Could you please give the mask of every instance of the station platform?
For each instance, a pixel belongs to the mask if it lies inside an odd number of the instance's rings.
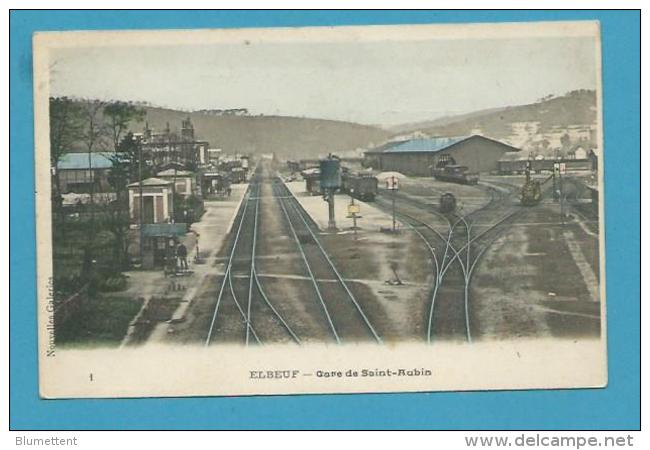
[[[321,230],[326,231],[328,227],[329,216],[328,213],[328,203],[319,195],[311,195],[306,189],[304,181],[287,182],[286,185],[312,219],[318,226]],[[375,206],[370,202],[366,202],[355,199],[355,204],[359,205],[361,218],[357,219],[357,227],[362,231],[377,231],[392,228],[392,216],[381,210]],[[339,232],[352,231],[353,225],[353,219],[348,217],[348,206],[351,201],[351,197],[343,193],[335,195],[335,218],[337,227]],[[402,227],[401,223],[397,220],[397,226]]]
[[[194,299],[204,283],[206,277],[215,270],[213,263],[227,238],[249,184],[232,184],[232,192],[229,198],[214,200],[206,200],[204,204],[205,212],[199,222],[195,222],[186,236],[181,240],[188,250],[189,275],[175,278],[175,282],[187,285],[188,289],[182,292],[182,299],[177,308],[172,315],[171,323],[184,320],[187,312]],[[161,271],[153,276],[149,271],[146,281],[152,289],[146,289],[147,297],[162,296],[172,280]],[[170,327],[170,323],[160,323],[153,330],[147,342],[156,343],[164,339]],[[147,274],[147,272],[135,272],[130,275],[134,284],[139,284],[139,274]],[[203,262],[199,264],[194,263],[197,252]]]

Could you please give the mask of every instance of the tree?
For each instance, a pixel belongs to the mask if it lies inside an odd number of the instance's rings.
[[[108,180],[116,193],[125,192],[128,184],[139,180],[141,149],[141,142],[132,132],[128,132],[122,139],[118,145],[115,154],[110,157],[112,163],[112,167],[109,173]],[[143,156],[142,167],[142,174],[143,178],[151,177],[150,169]]]
[[[119,143],[116,152],[111,156],[112,166],[108,176],[108,181],[116,192],[116,200],[110,204],[107,211],[108,225],[116,240],[115,249],[115,260],[122,265],[126,265],[127,255],[127,248],[129,220],[127,213],[128,209],[128,198],[126,194],[128,184],[139,180],[141,175],[143,179],[150,176],[150,169],[143,159],[142,166],[140,160],[142,153],[140,140],[134,136],[132,132],[128,132]]]
[[[142,122],[146,114],[145,110],[138,107],[131,103],[117,101],[110,103],[103,108],[103,114],[107,122],[108,133],[112,141],[114,154],[111,158],[112,166],[108,180],[116,194],[116,201],[111,204],[108,211],[109,225],[116,238],[115,255],[117,260],[122,263],[126,260],[127,250],[127,237],[129,221],[127,213],[128,209],[127,184],[138,179],[138,166],[141,153],[140,143],[129,130],[130,122]]]
[[[65,235],[65,215],[62,210],[62,196],[58,166],[59,162],[65,153],[69,152],[72,146],[80,139],[82,131],[81,110],[80,106],[75,102],[66,97],[50,97],[49,102],[50,148],[50,153],[51,165],[53,172],[55,190],[52,197],[55,214],[57,211],[61,221],[61,230]]]
[[[80,138],[82,129],[81,114],[81,109],[78,104],[66,97],[50,97],[49,101],[50,137],[50,155],[52,167],[56,167],[61,158]]]
[[[104,116],[108,118],[108,125],[109,133],[113,143],[114,152],[117,152],[123,134],[129,130],[129,124],[132,122],[143,122],[147,110],[141,109],[130,103],[117,101],[109,104],[104,107],[103,112]]]
[[[100,113],[103,109],[106,103],[98,100],[85,102],[81,112],[83,123],[81,134],[81,139],[88,155],[88,166],[90,186],[90,203],[91,223],[89,227],[89,236],[92,237],[94,233],[94,214],[95,210],[94,199],[95,183],[92,162],[92,156],[93,152],[104,147],[107,133],[106,127],[102,120]]]
[[[566,133],[560,138],[560,142],[563,150],[567,148],[571,145],[571,139],[568,133]]]
[[[110,202],[106,209],[106,225],[113,235],[115,239],[113,247],[113,260],[116,264],[114,268],[116,272],[126,267],[128,251],[128,240],[129,220],[128,215],[124,214],[125,209],[124,202],[117,200]]]

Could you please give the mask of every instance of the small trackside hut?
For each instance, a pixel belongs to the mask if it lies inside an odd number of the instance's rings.
[[[129,216],[132,224],[137,224],[141,221],[146,224],[155,223],[167,223],[172,221],[173,213],[173,182],[157,178],[149,178],[139,182],[135,182],[128,185],[129,199]],[[141,204],[143,213],[141,217],[140,213]],[[142,193],[142,202],[139,200]]]

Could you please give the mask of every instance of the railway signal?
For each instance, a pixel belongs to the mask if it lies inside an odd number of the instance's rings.
[[[386,179],[386,188],[392,192],[392,232],[394,233],[396,230],[396,223],[395,200],[395,193],[399,188],[399,179],[393,175]]]
[[[357,226],[357,220],[361,218],[360,213],[360,205],[355,203],[353,195],[355,190],[351,189],[350,191],[351,199],[350,203],[347,208],[348,212],[348,218],[352,218],[353,222],[353,228],[355,240],[356,240],[358,227]]]
[[[559,198],[560,206],[560,212],[562,224],[563,226],[565,222],[564,200],[563,185],[563,179],[562,175],[566,174],[566,163],[560,162],[555,162],[553,166],[553,180],[554,200]]]
[[[399,188],[399,180],[396,176],[391,176],[386,179],[386,188],[389,190],[398,190]]]

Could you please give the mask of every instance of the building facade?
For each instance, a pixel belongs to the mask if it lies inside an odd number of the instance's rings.
[[[173,213],[173,203],[172,199],[173,189],[173,182],[157,178],[149,178],[142,181],[142,188],[139,182],[132,183],[128,185],[129,199],[129,211],[130,219],[132,224],[139,224],[140,220],[140,192],[142,189],[142,223],[147,224],[170,223]]]
[[[364,165],[378,171],[395,171],[412,176],[429,176],[434,168],[438,168],[448,164],[466,166],[472,172],[495,172],[498,168],[498,162],[506,152],[516,152],[520,150],[501,142],[478,135],[472,136],[427,138],[392,142],[365,153]]]
[[[68,153],[63,155],[58,162],[56,169],[58,172],[59,184],[62,194],[72,193],[107,192],[111,190],[108,180],[108,176],[113,164],[111,158],[115,154],[106,152],[88,153]]]
[[[188,197],[197,192],[196,191],[196,177],[194,173],[186,170],[179,170],[170,168],[159,172],[156,174],[156,178],[171,182],[175,193],[184,197]]]
[[[194,127],[189,117],[181,122],[180,134],[171,130],[169,123],[167,123],[165,128],[160,132],[156,132],[146,123],[143,133],[138,135],[142,148],[144,159],[148,161],[155,167],[160,167],[170,163],[179,163],[186,167],[195,168],[208,162],[208,151],[209,145],[207,141],[196,140]]]

